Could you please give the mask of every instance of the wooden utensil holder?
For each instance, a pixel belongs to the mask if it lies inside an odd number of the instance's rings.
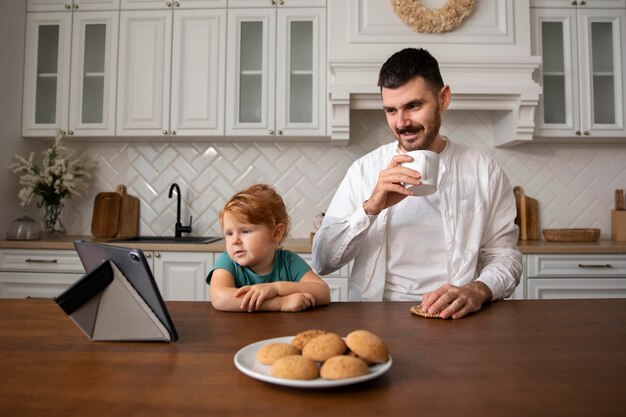
[[[611,217],[611,235],[613,241],[626,242],[626,210],[612,210]]]

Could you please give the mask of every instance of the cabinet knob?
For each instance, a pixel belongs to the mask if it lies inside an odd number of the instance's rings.
[[[162,134],[164,135],[168,135],[168,131],[166,130],[162,130]]]
[[[176,2],[174,3],[175,7],[180,7],[180,2]]]
[[[69,136],[75,135],[74,134],[73,130],[68,130],[67,135],[68,133],[68,137]]]
[[[173,131],[170,131],[171,136],[172,135],[176,135],[176,131],[175,130],[171,130]]]
[[[578,136],[581,136],[581,131],[577,131],[574,133]]]
[[[148,252],[144,252],[145,257],[148,259],[152,258],[151,257],[151,254]]]
[[[74,2],[73,7],[74,9],[78,9],[79,7],[79,5],[75,3]]]
[[[584,136],[589,136],[590,134],[590,132],[588,131],[584,131]]]
[[[586,1],[585,0],[581,0],[579,3],[579,5],[583,6],[586,5]]]
[[[571,2],[572,6],[576,6],[578,2],[575,0]]]
[[[278,135],[282,135],[283,133],[283,131],[282,130],[278,130],[277,134],[278,132]]]
[[[154,254],[155,258],[160,258],[161,257],[160,253],[157,252]]]
[[[284,1],[282,0],[278,0],[278,5],[284,5]]]
[[[274,131],[271,129],[269,130],[268,131],[269,136],[270,135],[274,135]]]
[[[172,3],[168,1],[168,2],[165,3],[166,7],[168,7],[168,8],[172,6]]]
[[[70,4],[66,3],[64,6],[65,8],[69,10],[69,8],[70,10],[72,6]]]
[[[272,0],[270,1],[271,5],[276,5],[276,1],[274,0]]]

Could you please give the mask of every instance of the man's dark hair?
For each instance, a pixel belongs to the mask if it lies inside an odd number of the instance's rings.
[[[382,89],[383,87],[393,89],[400,87],[410,80],[417,76],[423,77],[429,88],[436,94],[444,85],[439,69],[437,60],[427,51],[421,48],[406,48],[392,55],[383,65],[379,73],[378,86]]]

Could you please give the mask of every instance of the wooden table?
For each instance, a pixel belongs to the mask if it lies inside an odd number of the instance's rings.
[[[51,300],[35,299],[31,300],[0,300],[0,416],[238,416],[483,416],[623,416],[626,412],[626,300],[505,301],[491,304],[481,312],[456,321],[419,318],[408,313],[412,303],[338,303],[301,313],[223,313],[202,302],[169,302],[168,306],[181,338],[173,344],[147,343],[91,343]],[[330,389],[305,390],[269,384],[248,377],[237,370],[232,361],[237,350],[253,342],[267,338],[292,335],[309,328],[319,328],[343,334],[360,327],[375,332],[387,342],[394,361],[390,370],[379,378],[356,385]]]

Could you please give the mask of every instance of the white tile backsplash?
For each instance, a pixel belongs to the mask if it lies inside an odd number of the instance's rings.
[[[223,142],[125,143],[74,144],[85,157],[98,159],[99,165],[88,194],[75,201],[68,200],[64,214],[68,234],[89,235],[94,196],[100,191],[114,191],[118,183],[127,185],[129,193],[140,197],[140,234],[145,235],[174,235],[176,199],[168,199],[167,194],[172,181],[180,185],[183,199],[181,222],[186,225],[192,214],[194,235],[212,235],[220,233],[218,214],[226,200],[237,191],[256,181],[272,183],[284,197],[292,220],[292,238],[308,237],[313,228],[312,219],[327,207],[339,183],[352,162],[369,151],[393,139],[388,129],[383,112],[376,110],[353,110],[351,116],[351,141],[348,147],[337,147],[327,143]],[[527,195],[539,200],[541,228],[595,227],[602,230],[601,238],[610,239],[610,211],[613,207],[614,188],[626,188],[626,144],[591,144],[558,144],[526,144],[511,148],[492,148],[494,131],[491,111],[453,110],[444,115],[442,132],[453,140],[482,150],[493,155],[507,173],[513,185],[522,185]]]

